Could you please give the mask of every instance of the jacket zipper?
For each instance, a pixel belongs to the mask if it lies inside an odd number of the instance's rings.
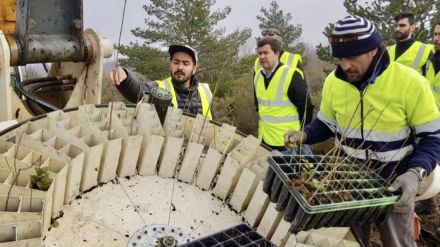
[[[364,93],[363,95],[364,90],[360,90],[360,100],[361,108],[360,106],[361,123],[361,131],[362,143],[366,142],[365,141],[364,132],[364,116],[363,111],[364,113]],[[368,157],[368,149],[365,149],[365,155],[367,161]]]

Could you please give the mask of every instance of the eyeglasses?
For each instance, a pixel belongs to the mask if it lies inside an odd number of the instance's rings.
[[[264,30],[261,32],[262,36],[274,36],[276,35],[281,37],[281,34],[278,32],[274,30],[270,29],[265,29],[267,30]]]

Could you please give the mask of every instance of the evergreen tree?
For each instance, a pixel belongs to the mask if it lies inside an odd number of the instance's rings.
[[[393,17],[400,12],[409,12],[415,15],[416,28],[414,38],[423,42],[430,42],[432,22],[439,19],[440,1],[430,0],[378,0],[370,1],[348,0],[344,0],[344,6],[349,14],[359,15],[373,21],[381,34],[383,41],[386,46],[393,44],[394,22]],[[332,62],[335,59],[331,58],[330,49],[328,45],[319,44],[316,48],[318,56],[323,60]],[[329,34],[331,30],[329,25],[324,32],[324,34]]]
[[[247,28],[227,34],[224,28],[216,28],[219,22],[224,19],[230,14],[231,8],[227,7],[219,10],[211,11],[211,7],[215,4],[215,0],[151,0],[149,4],[143,6],[147,16],[144,27],[138,27],[131,31],[133,35],[143,40],[142,44],[135,42],[119,47],[121,54],[128,58],[121,59],[121,64],[132,68],[144,75],[149,79],[161,79],[169,75],[169,57],[167,51],[167,47],[172,44],[188,44],[198,51],[199,59],[199,70],[198,79],[214,84],[218,81],[222,83],[231,79],[235,75],[226,72],[237,64],[239,59],[239,49],[250,38],[251,30]],[[220,85],[220,95],[222,90],[228,90],[224,85]]]
[[[283,40],[285,44],[283,49],[291,52],[303,54],[305,45],[303,43],[297,41],[300,36],[302,32],[302,28],[300,24],[295,25],[291,23],[293,19],[291,13],[285,13],[280,7],[275,0],[270,3],[269,9],[262,6],[260,10],[261,14],[255,17],[260,21],[259,27],[261,31],[268,28],[277,28],[282,34]]]

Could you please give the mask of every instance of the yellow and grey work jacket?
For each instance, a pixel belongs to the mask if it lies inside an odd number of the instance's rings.
[[[300,130],[300,120],[297,108],[290,100],[287,94],[295,70],[290,69],[290,67],[286,65],[281,65],[276,71],[269,83],[267,90],[265,86],[264,77],[260,71],[254,75],[254,84],[258,107],[259,119],[258,138],[271,146],[284,146],[284,135],[287,131],[292,129],[296,130]]]
[[[413,128],[416,135],[434,133],[439,130],[440,122],[440,114],[438,110],[428,81],[414,70],[395,62],[390,62],[387,68],[372,82],[362,92],[352,84],[337,77],[334,72],[329,75],[324,83],[321,106],[317,117],[336,133],[336,143],[350,156],[364,160],[380,161],[386,164],[390,162],[398,162],[412,153],[414,148],[410,141],[411,137],[411,128]]]
[[[211,121],[212,119],[212,114],[210,108],[211,103],[212,99],[212,92],[211,92],[208,84],[199,82],[197,88],[200,98],[203,115],[207,116]],[[171,77],[165,78],[167,79],[157,81],[159,87],[162,88],[166,89],[170,91],[172,95],[172,103],[174,107],[178,107],[178,104],[175,90],[173,84],[171,80]]]
[[[415,41],[407,50],[396,59],[396,44],[388,47],[387,48],[390,57],[390,61],[395,61],[399,63],[403,64],[416,70],[421,74],[423,65],[427,62],[429,56],[433,50],[433,46],[430,44],[426,44],[419,41]]]

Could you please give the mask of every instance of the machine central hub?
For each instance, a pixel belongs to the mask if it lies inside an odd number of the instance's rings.
[[[126,247],[174,247],[186,243],[190,242],[190,237],[183,233],[181,229],[176,227],[165,225],[155,224],[147,225],[140,229],[132,235]]]

